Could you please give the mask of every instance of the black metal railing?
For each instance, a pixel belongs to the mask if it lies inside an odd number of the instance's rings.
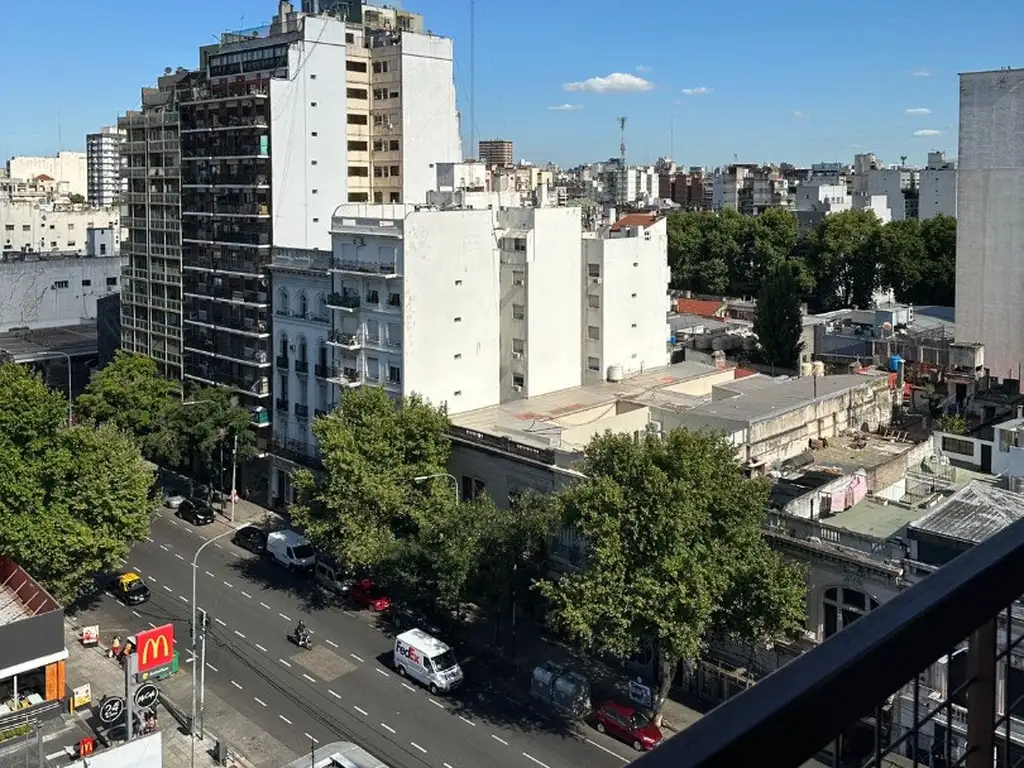
[[[1022,700],[1016,647],[1024,635],[1024,611],[1014,605],[1024,591],[1024,520],[1018,520],[964,553],[757,684],[737,695],[633,764],[641,768],[728,768],[750,764],[753,755],[773,766],[797,766],[828,751],[830,764],[838,766],[940,765],[973,768],[1016,765],[1021,758],[1019,740],[1024,731]]]
[[[289,410],[289,402],[287,398],[276,398],[275,403],[275,408],[277,411],[287,413]]]
[[[294,369],[297,374],[308,375],[309,367],[309,361],[305,359],[297,359],[294,363]]]
[[[295,406],[295,414],[297,418],[302,419],[308,419],[309,415],[309,406],[305,404],[301,404],[297,403]]]
[[[286,356],[282,356],[278,355],[276,359],[276,364],[278,369],[285,370],[289,370],[289,358]]]
[[[337,378],[339,375],[339,370],[335,367],[318,363],[315,367],[315,377],[324,379]]]

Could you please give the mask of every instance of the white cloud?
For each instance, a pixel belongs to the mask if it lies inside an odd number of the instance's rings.
[[[909,108],[905,110],[905,114],[909,116],[925,116],[931,114],[931,110],[928,108]]]
[[[915,77],[928,77],[932,76],[932,72],[927,69],[918,69],[911,72],[911,75]]]
[[[792,112],[792,116],[797,119],[805,119],[809,117],[809,113],[801,110],[796,110]]]
[[[573,111],[582,110],[584,107],[581,105],[566,103],[561,105],[553,106],[549,106],[547,109],[550,111]]]
[[[708,87],[700,86],[701,87],[687,88],[682,90],[682,93],[687,96],[698,95],[704,95],[712,93],[713,89]]]
[[[637,72],[646,73],[653,71],[654,68],[652,66],[644,65],[638,65],[634,68]]]
[[[593,77],[583,81],[569,82],[563,85],[564,91],[577,92],[594,92],[598,93],[615,92],[634,92],[649,91],[654,87],[652,83],[640,77],[628,73],[614,72],[605,77]]]
[[[934,129],[922,129],[914,132],[912,136],[919,137],[933,137],[942,135],[944,133],[942,131]]]

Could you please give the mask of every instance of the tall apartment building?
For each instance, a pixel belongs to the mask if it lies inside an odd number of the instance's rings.
[[[87,180],[87,157],[85,152],[61,151],[54,156],[12,156],[6,163],[7,176],[12,179],[29,180],[42,176],[47,176],[56,181],[68,183],[67,193],[86,197],[88,189]]]
[[[161,374],[167,378],[180,379],[182,375],[182,280],[180,120],[177,88],[186,73],[180,72],[159,77],[155,88],[142,88],[141,110],[129,112],[118,119],[118,128],[126,133],[121,145],[122,159],[121,173],[126,182],[123,198],[127,236],[121,246],[126,259],[121,298],[121,324],[122,346],[125,350],[147,355],[154,359]]]
[[[87,199],[90,204],[101,206],[110,206],[120,199],[126,179],[122,179],[120,171],[122,161],[121,145],[124,140],[124,130],[117,127],[107,126],[97,133],[87,134],[86,139],[87,186]]]
[[[489,140],[482,140],[478,142],[479,147],[478,154],[480,161],[488,165],[505,166],[514,164],[513,148],[514,149],[512,140],[498,139],[491,139]]]
[[[270,413],[272,359],[269,269],[272,248],[329,250],[331,213],[345,202],[422,202],[434,184],[432,162],[458,159],[461,152],[454,88],[451,40],[423,33],[422,17],[401,11],[351,3],[319,2],[316,15],[298,12],[284,1],[268,28],[222,35],[219,44],[201,47],[198,69],[175,74],[168,119],[181,126],[175,149],[180,149],[181,211],[173,229],[181,242],[182,377],[186,380],[229,387],[257,414]],[[143,225],[138,236],[143,239],[149,230]]]
[[[957,200],[956,193],[957,177],[956,162],[947,159],[943,151],[929,152],[926,167],[920,171],[919,178],[918,207],[918,217],[922,220],[930,219],[939,214],[951,216],[957,216]]]
[[[1024,265],[1019,244],[1024,241],[1024,219],[1020,216],[1024,200],[1024,69],[1008,69],[960,75],[959,163],[957,184],[956,341],[984,343],[986,362],[994,376],[1018,378],[1024,361]]]

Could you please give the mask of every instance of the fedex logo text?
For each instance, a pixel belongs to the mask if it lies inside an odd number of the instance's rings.
[[[411,662],[420,665],[421,663],[420,653],[414,647],[398,642],[398,650],[399,654],[407,658]]]

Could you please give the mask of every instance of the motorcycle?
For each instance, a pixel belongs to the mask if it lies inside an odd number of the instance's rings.
[[[312,646],[311,638],[309,632],[297,633],[294,632],[288,635],[288,639],[299,647],[307,650],[311,650]]]

